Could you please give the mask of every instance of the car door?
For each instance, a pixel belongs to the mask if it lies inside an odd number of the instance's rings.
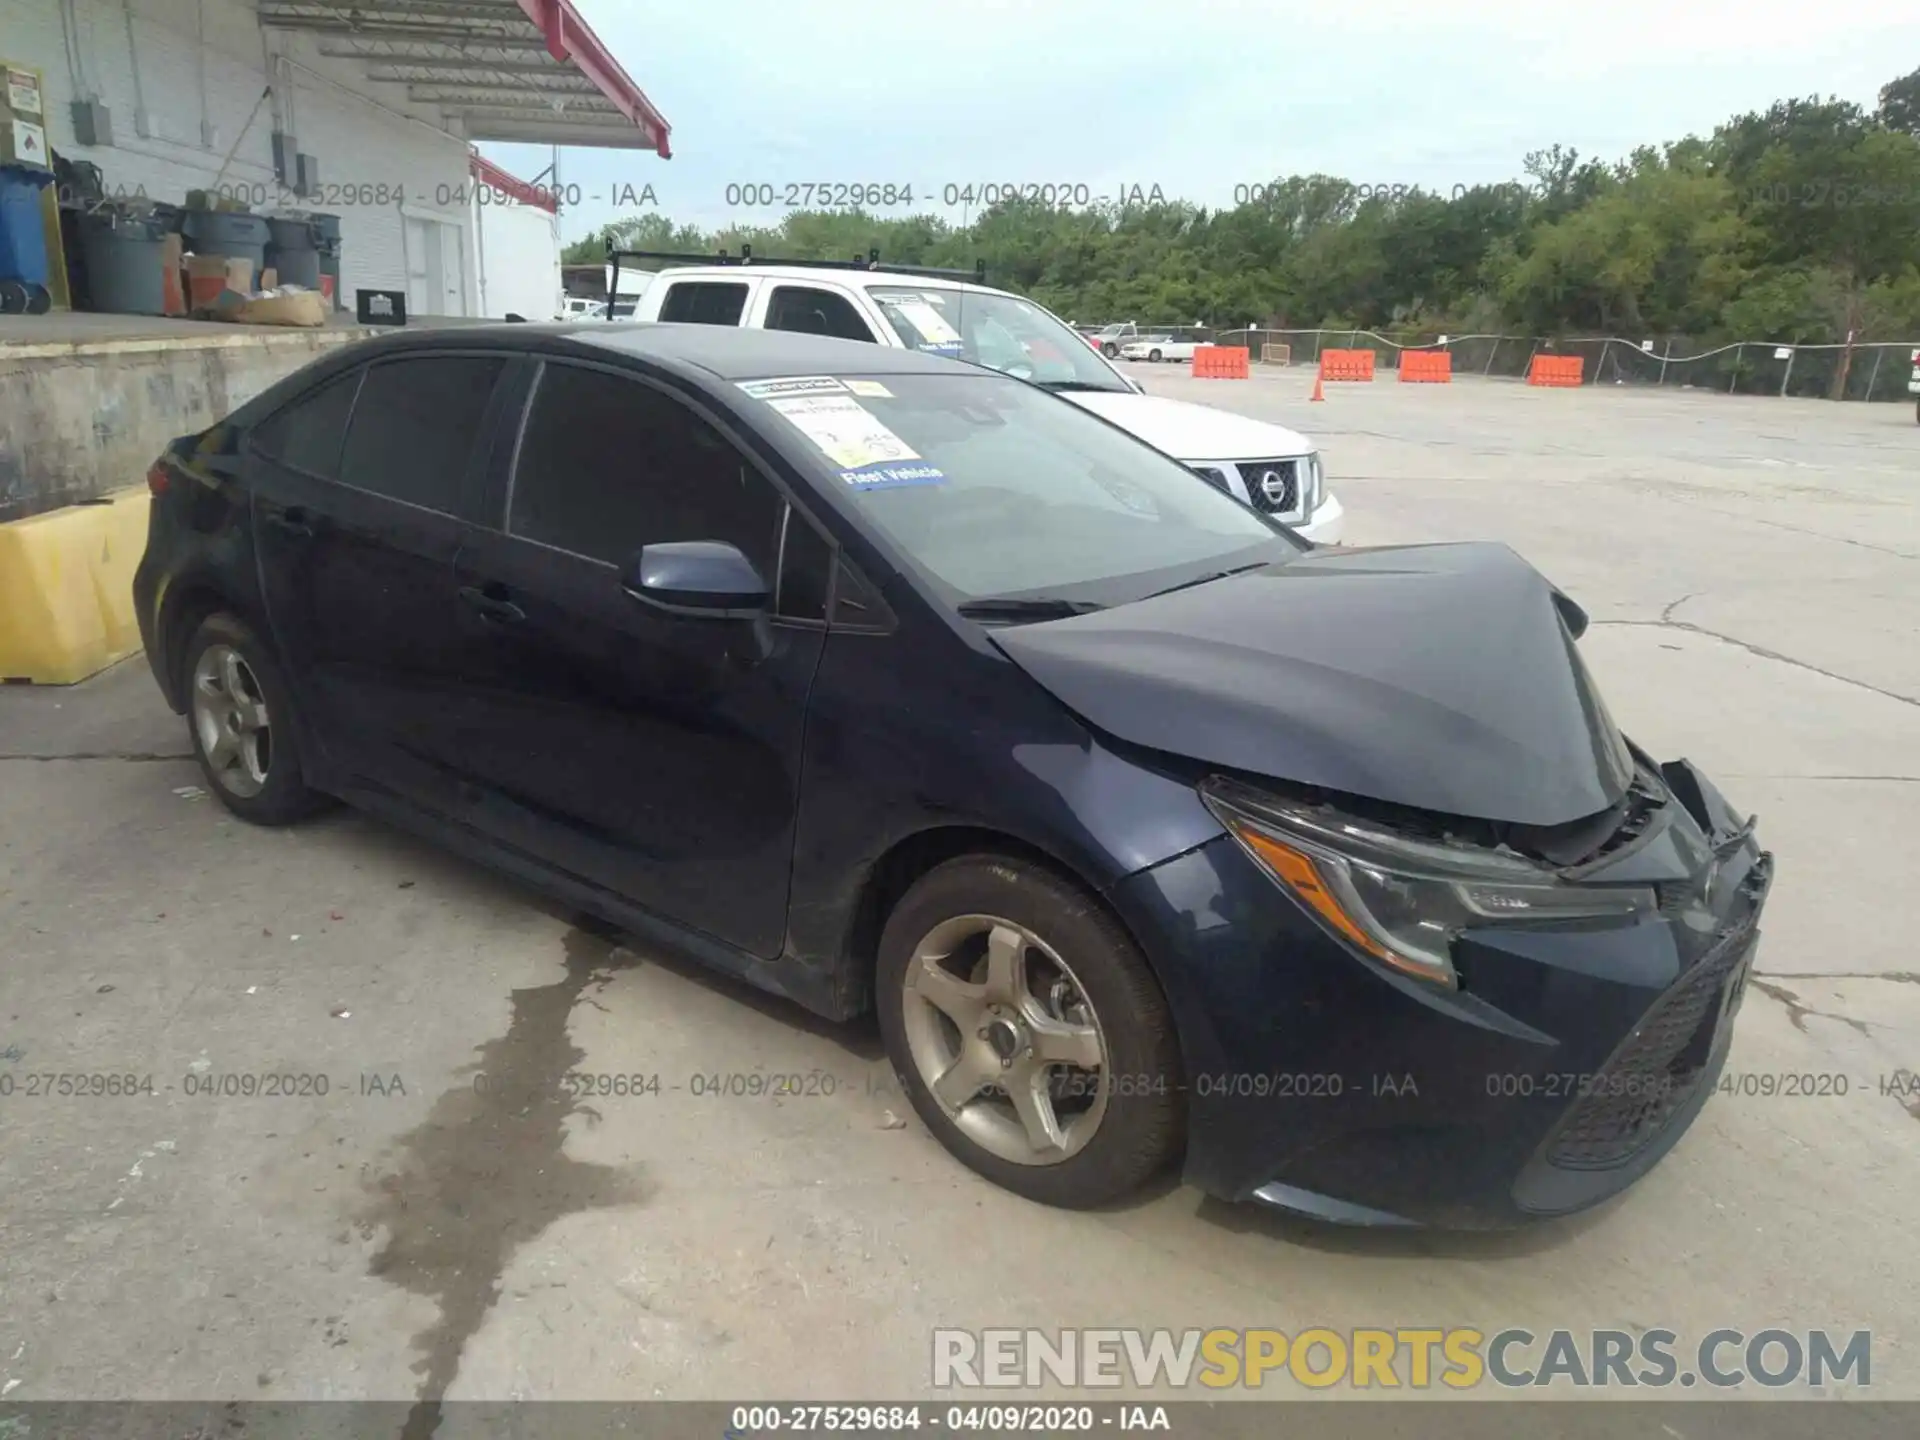
[[[784,935],[806,704],[824,641],[829,546],[745,449],[688,399],[627,370],[547,359],[535,379],[499,509],[504,523],[471,536],[458,555],[456,583],[487,603],[464,617],[463,674],[455,724],[477,788],[468,815],[497,840],[636,904],[758,956],[777,956]],[[737,545],[780,593],[771,623],[668,614],[626,593],[622,570],[644,544],[714,539]]]
[[[463,618],[453,583],[453,561],[477,505],[477,482],[497,391],[510,368],[503,354],[433,352],[377,361],[316,392],[261,427],[250,458],[261,583],[269,617],[298,706],[329,770],[444,813],[458,809],[462,761],[441,721]]]

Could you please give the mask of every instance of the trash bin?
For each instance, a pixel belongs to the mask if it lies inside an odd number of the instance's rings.
[[[148,315],[166,314],[164,241],[168,231],[166,218],[113,207],[105,207],[80,214],[81,236],[92,308],[97,312]]]
[[[266,264],[266,247],[272,235],[266,217],[240,212],[187,209],[181,215],[180,229],[188,249],[199,254],[251,259],[256,280]]]
[[[53,180],[53,173],[36,166],[0,166],[0,314],[45,314],[52,304],[47,284],[49,265],[44,235],[40,191]]]
[[[280,284],[293,284],[316,291],[321,289],[321,259],[316,228],[310,218],[302,216],[268,216],[270,239],[266,253],[266,264],[274,269]]]

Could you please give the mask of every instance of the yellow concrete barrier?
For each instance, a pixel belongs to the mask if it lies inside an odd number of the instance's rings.
[[[100,503],[69,507],[0,525],[0,680],[70,685],[90,676],[141,648],[130,584],[146,543],[150,496],[144,487],[116,493]]]

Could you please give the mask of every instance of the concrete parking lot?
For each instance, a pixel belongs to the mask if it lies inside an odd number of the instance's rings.
[[[7,1398],[866,1398],[927,1395],[934,1326],[1431,1326],[1672,1329],[1688,1342],[1718,1328],[1872,1330],[1875,1397],[1920,1399],[1920,1249],[1913,1243],[1920,1137],[1920,989],[1913,862],[1920,815],[1920,438],[1911,409],[1613,389],[1533,390],[1511,383],[1336,385],[1310,405],[1310,372],[1204,382],[1137,365],[1151,389],[1282,421],[1320,438],[1356,544],[1498,538],[1534,561],[1593,614],[1584,647],[1621,725],[1655,755],[1695,759],[1759,822],[1780,873],[1732,1060],[1733,1084],[1646,1182],[1600,1213],[1506,1237],[1393,1236],[1323,1230],[1213,1203],[1174,1185],[1108,1214],[1057,1214],[1002,1193],[946,1158],[894,1091],[871,1030],[828,1027],[669,956],[630,950],[516,887],[349,812],[272,834],[236,823],[202,789],[184,737],[138,658],[76,689],[0,691],[0,1073],[16,1083],[0,1103],[0,1390]],[[784,1100],[692,1093],[691,1078],[821,1071],[834,1093]],[[556,1084],[569,1072],[658,1074],[679,1092],[565,1102]],[[153,1094],[26,1095],[28,1074],[152,1076]],[[301,1076],[292,1095],[187,1094],[207,1076]],[[1812,1095],[1781,1095],[1779,1076],[1845,1076]]]

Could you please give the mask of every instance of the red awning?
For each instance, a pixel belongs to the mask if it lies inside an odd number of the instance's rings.
[[[436,112],[472,140],[650,149],[670,159],[670,126],[568,0],[259,0],[262,26],[314,35],[321,55],[360,63],[370,81],[402,87],[410,109]]]
[[[517,177],[477,152],[470,155],[470,171],[477,181],[495,194],[503,195],[518,203],[558,214],[557,197],[552,191]]]

